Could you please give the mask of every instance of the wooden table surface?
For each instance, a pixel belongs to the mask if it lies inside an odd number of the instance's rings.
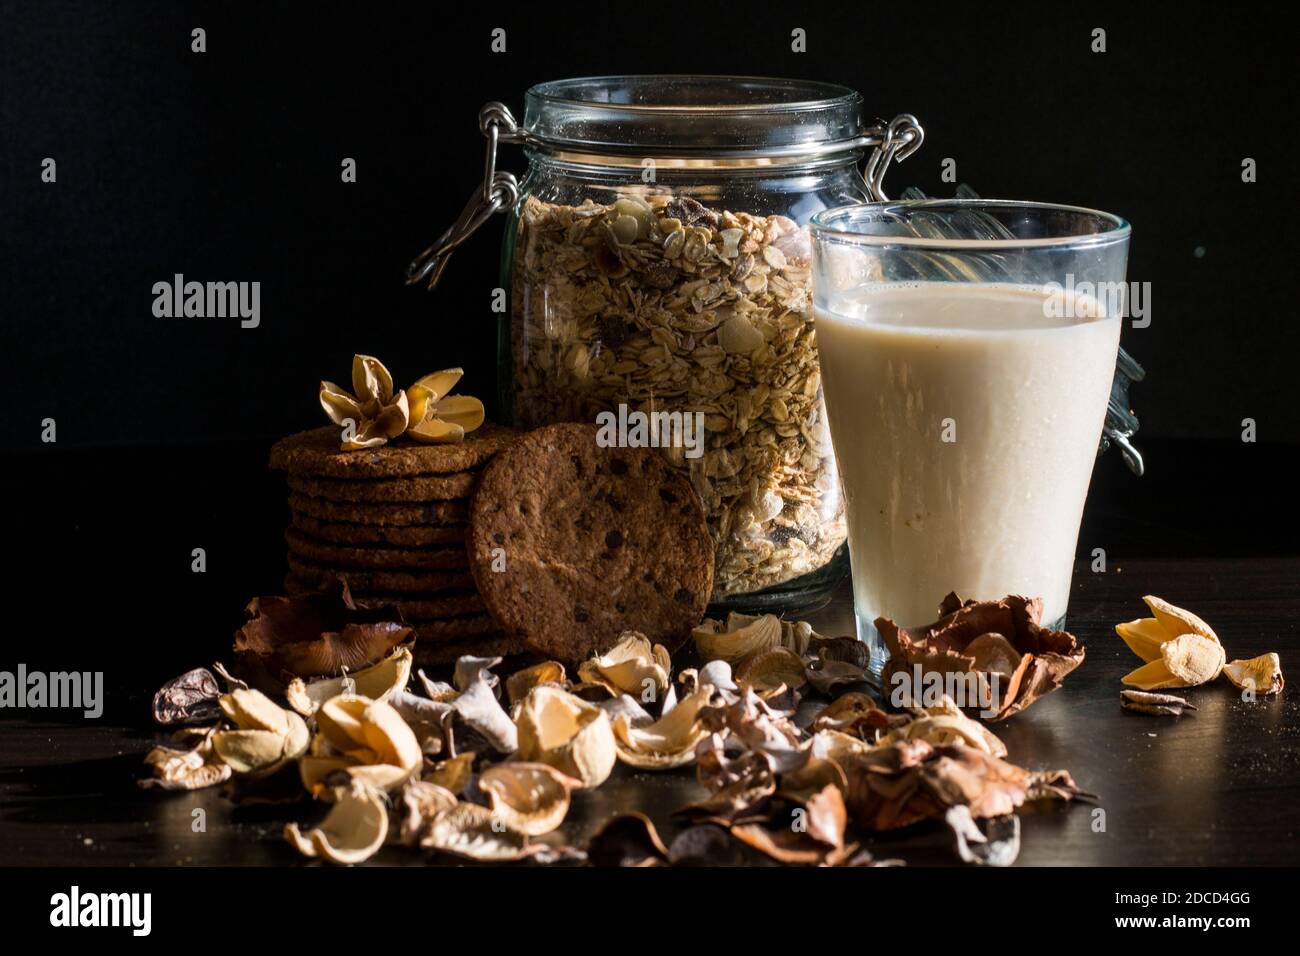
[[[1290,864],[1296,861],[1295,839],[1300,832],[1300,726],[1296,690],[1248,704],[1224,679],[1187,693],[1200,710],[1179,720],[1122,713],[1118,705],[1119,679],[1136,662],[1112,631],[1112,623],[1142,615],[1141,594],[1155,593],[1194,610],[1213,624],[1232,658],[1248,658],[1272,649],[1282,653],[1284,672],[1295,672],[1300,660],[1294,652],[1300,558],[1246,560],[1134,560],[1095,575],[1082,565],[1076,575],[1068,627],[1087,643],[1087,659],[1060,690],[995,728],[1017,763],[1033,768],[1067,768],[1082,787],[1098,795],[1097,804],[1047,805],[1024,812],[1021,864],[1108,865]],[[279,836],[284,820],[311,816],[311,807],[233,807],[215,791],[175,794],[137,790],[142,754],[160,735],[147,721],[149,686],[126,691],[141,719],[130,722],[10,722],[4,726],[0,762],[0,864],[294,864],[300,860]],[[641,809],[670,833],[672,810],[703,792],[690,772],[634,773],[621,766],[606,786],[578,796],[562,834],[580,844],[601,822],[618,813]],[[876,843],[877,853],[919,863],[952,861],[942,829],[927,825]],[[806,616],[822,634],[842,634],[851,630],[851,601],[845,584],[827,607]],[[389,847],[378,862],[422,864],[423,855]],[[196,809],[206,812],[206,831],[193,832]]]
[[[1284,446],[1148,440],[1148,475],[1135,480],[1111,454],[1098,461],[1080,540],[1080,556],[1102,545],[1109,555],[1106,574],[1077,569],[1068,625],[1087,645],[1087,658],[1059,690],[996,728],[1015,762],[1033,768],[1064,768],[1100,799],[1096,807],[1051,805],[1023,813],[1022,864],[1280,864],[1296,862],[1300,819],[1300,661],[1296,640],[1300,612],[1297,508],[1292,507],[1292,451]],[[0,864],[291,864],[298,860],[279,835],[286,818],[309,820],[313,808],[234,808],[215,792],[168,794],[138,790],[142,755],[163,736],[148,721],[150,695],[166,678],[226,656],[244,604],[253,594],[277,592],[284,571],[282,533],[287,517],[283,479],[265,470],[266,440],[229,447],[45,450],[17,457],[7,470],[14,506],[7,511],[9,554],[21,557],[10,573],[0,670],[104,670],[107,704],[98,720],[67,712],[0,710]],[[1200,709],[1180,719],[1137,716],[1119,709],[1120,678],[1138,662],[1113,633],[1113,624],[1146,614],[1140,597],[1150,592],[1194,611],[1214,625],[1232,660],[1277,650],[1292,684],[1278,697],[1247,703],[1225,680],[1187,692]],[[691,772],[632,773],[621,767],[599,791],[578,795],[565,835],[577,843],[614,813],[641,810],[669,829],[671,811],[700,793]],[[954,859],[941,828],[924,826],[881,842],[878,852],[920,863]],[[828,606],[806,617],[825,635],[852,633],[847,584]],[[389,848],[379,860],[422,864],[423,855]],[[191,551],[206,548],[206,572],[193,573]],[[206,811],[206,832],[193,832],[199,809]]]

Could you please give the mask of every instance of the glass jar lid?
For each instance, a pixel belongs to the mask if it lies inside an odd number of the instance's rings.
[[[521,132],[528,145],[593,153],[629,153],[669,155],[724,153],[731,156],[772,156],[815,155],[857,149],[879,142],[880,126],[870,128],[864,123],[862,97],[852,89],[834,84],[800,80],[740,76],[632,75],[566,79],[538,84],[527,92]]]

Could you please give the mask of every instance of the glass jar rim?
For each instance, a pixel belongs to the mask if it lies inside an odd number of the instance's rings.
[[[642,74],[622,76],[594,76],[551,81],[535,85],[527,92],[522,127],[535,146],[582,151],[666,155],[723,154],[734,156],[779,156],[817,154],[858,149],[873,143],[863,119],[862,95],[847,87],[818,81],[731,75]]]
[[[1103,246],[1128,240],[1132,226],[1123,217],[1087,207],[1031,201],[973,198],[909,200],[851,204],[824,210],[814,215],[809,224],[812,235],[819,240],[884,248],[947,250],[955,252],[1005,251],[1051,247],[1086,247]],[[1042,217],[1053,214],[1090,219],[1101,227],[1093,231],[1071,229],[1061,234],[988,239],[894,234],[864,231],[863,226],[873,223],[903,222],[900,211],[933,213],[940,216],[946,213],[1001,213],[1026,212]]]

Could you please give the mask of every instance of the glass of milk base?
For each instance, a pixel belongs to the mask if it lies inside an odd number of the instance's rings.
[[[821,212],[812,221],[815,317],[828,421],[845,495],[858,634],[879,652],[878,616],[908,627],[931,623],[946,593],[981,600],[1016,594],[1043,599],[1043,623],[1061,627],[1065,620],[1080,523],[1115,369],[1123,313],[1129,225],[1117,216],[1075,207],[987,200],[866,203]]]

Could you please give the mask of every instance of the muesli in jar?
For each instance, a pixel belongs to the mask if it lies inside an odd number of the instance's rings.
[[[846,538],[841,492],[825,419],[811,303],[809,242],[805,231],[787,216],[712,210],[690,197],[652,189],[628,190],[609,203],[556,204],[526,195],[520,211],[514,258],[511,333],[515,423],[527,428],[562,420],[594,421],[596,414],[626,405],[630,411],[702,412],[706,435],[702,455],[688,459],[680,445],[663,449],[670,462],[686,471],[704,503],[717,548],[714,598],[750,593],[795,579],[828,563]]]

